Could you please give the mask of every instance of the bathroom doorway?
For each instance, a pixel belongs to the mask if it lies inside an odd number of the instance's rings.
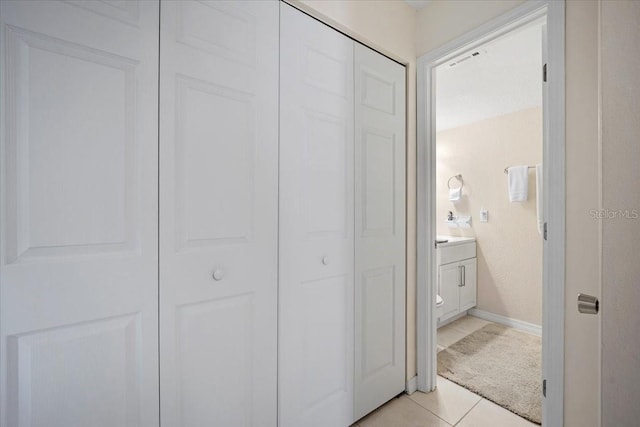
[[[540,423],[542,414],[541,351],[542,285],[542,181],[542,39],[546,19],[542,17],[449,60],[435,68],[436,122],[436,255],[437,280],[436,315],[438,319],[437,340],[437,363],[438,381],[450,380],[534,423]]]
[[[419,59],[418,124],[418,389],[424,391],[434,390],[440,375],[462,370],[461,364],[450,370],[458,355],[470,353],[474,343],[485,349],[500,336],[524,334],[524,343],[515,344],[514,355],[540,355],[521,362],[526,366],[538,363],[537,369],[522,381],[539,407],[531,413],[521,411],[519,415],[538,423],[553,424],[562,418],[562,381],[564,242],[563,96],[564,92],[562,38],[564,5],[542,2],[526,4],[442,48]],[[491,400],[500,400],[494,395],[486,395],[452,374],[449,379]],[[518,414],[517,402],[496,402]],[[514,384],[505,384],[506,401]],[[544,227],[552,226],[559,233],[548,234]],[[527,369],[515,368],[518,374]],[[488,367],[486,359],[480,366]],[[498,376],[498,370],[488,376]]]

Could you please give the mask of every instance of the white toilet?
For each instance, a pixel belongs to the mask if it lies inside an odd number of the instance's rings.
[[[437,318],[440,318],[442,316],[443,312],[443,306],[444,302],[442,298],[438,293],[436,296],[436,314]]]

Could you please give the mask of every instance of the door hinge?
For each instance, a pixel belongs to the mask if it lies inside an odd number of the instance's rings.
[[[547,237],[548,233],[547,222],[545,222],[543,226],[543,236],[544,240],[548,240]]]
[[[547,381],[545,378],[543,381],[542,389],[543,393],[543,397],[546,397],[546,391]]]
[[[544,64],[543,67],[543,82],[547,82],[547,64]]]

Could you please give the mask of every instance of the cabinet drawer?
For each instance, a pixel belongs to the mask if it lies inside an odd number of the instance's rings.
[[[438,265],[441,265],[466,259],[476,257],[476,242],[472,241],[467,243],[455,245],[441,247],[437,249],[438,257]]]

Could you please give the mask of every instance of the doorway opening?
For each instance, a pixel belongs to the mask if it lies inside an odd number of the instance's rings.
[[[435,67],[436,129],[436,254],[437,380],[454,382],[534,423],[540,423],[542,402],[541,361],[542,275],[542,101],[543,75],[542,41],[547,18],[542,17],[470,50],[464,50],[457,56]]]
[[[538,419],[528,418],[546,425],[562,425],[563,415],[564,264],[564,2],[531,2],[527,3],[434,51],[419,58],[418,65],[418,328],[418,389],[427,392],[435,389],[439,373],[446,373],[446,366],[438,366],[438,349],[450,364],[453,352],[445,344],[467,345],[479,337],[470,336],[477,332],[496,336],[496,328],[507,326],[526,330],[525,337],[542,333],[540,373],[532,377],[541,396]],[[438,327],[467,314],[466,325],[449,329],[471,332],[457,337],[453,334],[438,343]],[[526,62],[527,50],[537,50],[536,83],[516,70],[518,62]],[[506,90],[508,95],[499,95],[500,90]]]

